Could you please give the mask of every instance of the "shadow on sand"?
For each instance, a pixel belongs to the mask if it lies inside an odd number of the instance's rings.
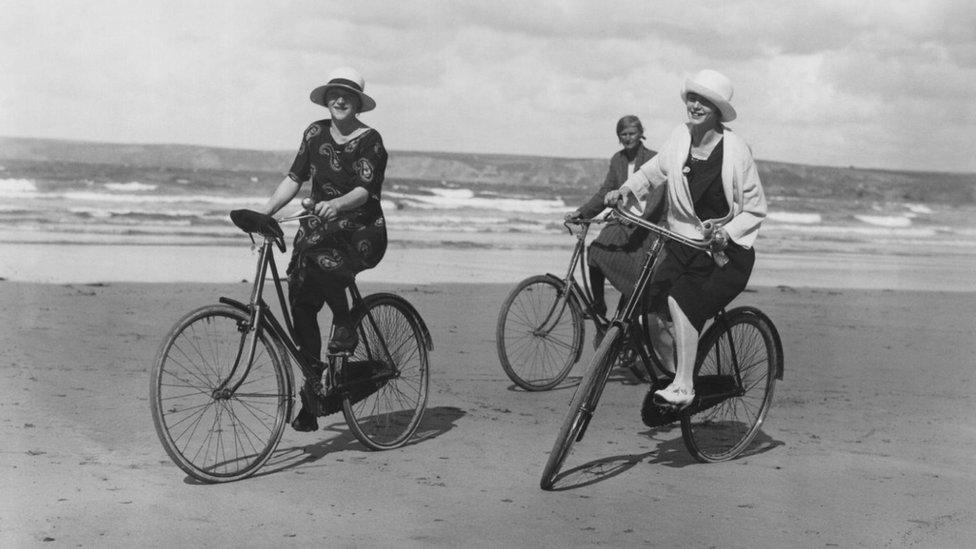
[[[656,449],[645,453],[620,455],[597,459],[564,471],[556,476],[552,491],[564,491],[592,485],[614,477],[645,461],[649,464],[657,464],[677,468],[700,464],[688,451],[681,436],[659,442]],[[784,444],[782,441],[777,441],[760,431],[747,449],[735,459],[740,459],[764,453]],[[676,424],[649,429],[641,434],[652,437],[660,433],[677,429]]]
[[[316,435],[334,435],[315,443],[277,449],[266,464],[251,477],[259,477],[278,473],[312,463],[329,454],[349,450],[370,451],[359,442],[348,428],[340,413],[329,418],[337,417],[337,420],[320,428]],[[443,406],[428,408],[425,412],[422,420],[415,434],[403,447],[410,446],[435,438],[452,429],[458,420],[467,413],[458,407]],[[183,480],[187,484],[206,484],[188,476]]]

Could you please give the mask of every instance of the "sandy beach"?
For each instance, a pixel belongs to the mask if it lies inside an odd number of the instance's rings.
[[[777,323],[783,338],[787,368],[756,446],[748,455],[725,464],[703,465],[691,460],[677,428],[649,429],[640,422],[639,405],[646,389],[622,375],[612,378],[590,430],[566,463],[574,471],[554,493],[538,490],[539,475],[572,392],[571,384],[543,394],[517,391],[499,367],[494,346],[494,316],[512,284],[491,282],[400,284],[363,282],[363,291],[396,290],[415,304],[429,324],[434,342],[430,399],[419,442],[388,452],[368,452],[350,435],[340,415],[327,417],[316,433],[286,432],[278,453],[257,477],[225,485],[197,485],[168,460],[153,430],[148,401],[149,369],[164,332],[183,312],[226,295],[245,298],[250,285],[242,283],[35,283],[0,281],[0,435],[5,442],[0,453],[0,546],[219,546],[322,545],[336,547],[516,546],[871,547],[965,547],[976,538],[976,431],[974,351],[976,292],[821,288],[785,284],[753,286],[736,301],[759,306]]]

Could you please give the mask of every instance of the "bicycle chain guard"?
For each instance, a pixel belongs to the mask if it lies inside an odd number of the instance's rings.
[[[371,395],[383,387],[396,374],[384,362],[372,360],[349,361],[346,354],[329,355],[330,364],[325,373],[325,383],[320,380],[307,379],[303,388],[303,402],[316,416],[327,416],[342,410],[343,398],[348,397],[352,405]],[[310,395],[306,400],[305,395]]]

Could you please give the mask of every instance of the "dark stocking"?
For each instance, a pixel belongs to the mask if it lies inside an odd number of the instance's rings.
[[[594,265],[589,265],[589,273],[591,285],[591,289],[594,301],[594,307],[597,313],[603,316],[606,312],[605,293],[605,277],[600,268]]]

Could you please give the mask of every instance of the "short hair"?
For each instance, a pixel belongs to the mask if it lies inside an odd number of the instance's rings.
[[[640,120],[636,115],[625,115],[618,120],[616,127],[616,134],[619,135],[626,127],[635,126],[641,136],[644,134],[644,129]]]

